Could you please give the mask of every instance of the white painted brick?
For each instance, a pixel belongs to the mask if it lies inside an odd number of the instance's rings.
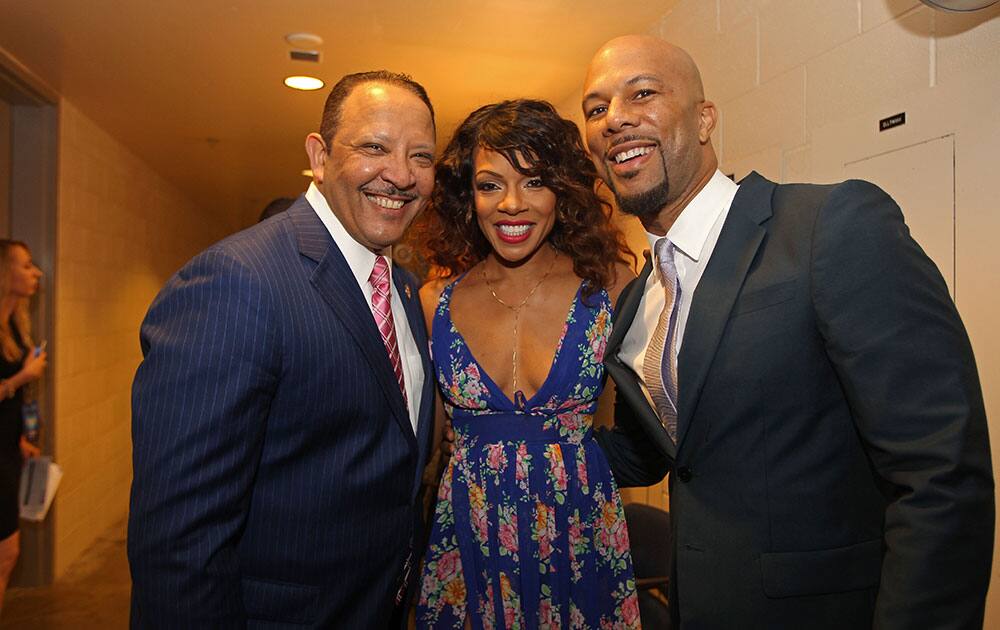
[[[760,9],[761,80],[766,81],[827,51],[858,35],[858,12],[856,0],[775,0]]]
[[[725,32],[715,35],[711,54],[704,59],[694,58],[701,71],[706,91],[706,97],[719,103],[728,101],[755,88],[757,84],[757,69],[756,20],[749,20]]]
[[[715,3],[703,0],[683,0],[660,20],[659,36],[664,39],[688,51],[695,60],[713,57],[716,29],[716,16]]]
[[[57,227],[59,272],[55,280],[58,317],[55,323],[55,346],[64,349],[55,383],[57,456],[67,462],[66,492],[59,503],[59,517],[55,522],[55,569],[57,577],[107,526],[125,515],[131,470],[128,458],[131,380],[140,357],[137,340],[138,325],[153,296],[180,263],[229,232],[229,219],[206,213],[187,200],[114,139],[64,100],[60,112],[60,204]],[[99,456],[82,458],[75,454],[96,452]],[[103,506],[99,517],[93,513],[97,505]]]
[[[726,175],[733,175],[735,180],[739,181],[752,171],[757,172],[764,177],[773,181],[781,181],[782,153],[780,146],[773,146],[741,158],[724,164],[721,169]]]
[[[726,33],[732,29],[742,26],[748,21],[753,21],[756,16],[758,8],[764,3],[759,0],[720,0],[719,5],[719,20],[722,34]]]
[[[727,160],[734,163],[741,158],[758,152],[772,146],[792,147],[805,143],[804,112],[805,72],[803,68],[797,68],[762,85],[757,89],[725,105],[724,132],[724,154]]]
[[[902,19],[886,23],[810,62],[807,66],[807,127],[815,128],[862,113],[881,106],[891,107],[894,100],[929,85],[929,49],[930,9],[920,9]]]
[[[810,145],[804,145],[804,146],[784,151],[782,157],[782,183],[812,182],[812,162],[811,158],[812,154]]]
[[[934,28],[937,50],[937,78],[936,85],[940,87],[946,86],[963,73],[972,71],[984,77],[991,77],[992,81],[984,81],[982,88],[991,90],[1000,101],[1000,18],[1000,3],[986,10],[966,14],[938,12],[934,14]]]
[[[726,115],[725,108],[717,102],[717,121],[716,128],[711,141],[715,150],[719,162],[722,163],[726,157],[725,146],[725,127]]]
[[[908,11],[913,8],[921,5],[920,0],[862,0],[862,25],[864,32],[878,26]]]

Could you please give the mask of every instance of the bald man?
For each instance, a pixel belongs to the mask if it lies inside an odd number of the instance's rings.
[[[834,185],[778,185],[753,172],[737,185],[719,172],[711,139],[719,114],[704,94],[697,66],[684,51],[652,36],[614,39],[599,50],[589,67],[582,100],[589,151],[622,211],[636,215],[645,227],[653,255],[637,280],[622,292],[606,357],[619,394],[615,428],[599,435],[618,481],[625,486],[655,483],[669,469],[673,531],[663,536],[673,542],[672,615],[681,628],[973,628],[982,626],[993,544],[994,495],[986,419],[977,372],[968,338],[940,273],[910,236],[898,206],[877,186],[857,180]]]

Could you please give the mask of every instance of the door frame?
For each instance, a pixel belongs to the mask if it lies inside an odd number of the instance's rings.
[[[0,98],[7,102],[11,110],[10,209],[10,235],[31,245],[34,260],[44,274],[41,290],[32,304],[34,338],[53,340],[55,333],[55,299],[57,247],[59,94],[5,50],[0,47]],[[35,586],[49,584],[53,581],[54,555],[54,506],[43,523],[21,522],[21,550],[19,562],[11,578],[11,586]],[[54,455],[56,451],[54,426],[57,418],[55,406],[53,380],[59,350],[50,343],[48,377],[41,380],[38,395],[45,432],[42,447],[45,454]]]

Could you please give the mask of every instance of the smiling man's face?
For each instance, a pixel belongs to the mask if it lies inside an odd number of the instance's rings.
[[[371,82],[358,85],[344,101],[337,126],[328,148],[318,134],[310,134],[307,145],[316,184],[347,231],[356,241],[378,254],[400,240],[408,226],[427,201],[433,186],[433,168],[435,137],[431,114],[425,103],[413,92],[393,84]]]
[[[612,40],[594,56],[585,82],[583,104],[587,145],[598,171],[614,193],[620,209],[643,219],[652,219],[666,207],[687,196],[701,181],[707,168],[715,169],[714,157],[709,140],[715,121],[714,106],[705,101],[696,67],[683,51],[655,38],[632,36]]]

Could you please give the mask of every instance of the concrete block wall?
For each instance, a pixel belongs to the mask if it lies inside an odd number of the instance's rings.
[[[55,379],[54,454],[65,472],[55,505],[54,570],[57,578],[99,535],[126,515],[131,477],[130,384],[141,357],[137,329],[147,307],[167,278],[194,253],[233,230],[233,219],[206,212],[188,199],[65,99],[60,103],[59,170],[55,338],[48,345],[53,362],[48,374]]]
[[[928,88],[943,88],[960,76],[972,72],[982,75],[985,89],[996,89],[1000,58],[1000,6],[967,15],[935,11],[913,0],[683,0],[648,30],[689,50],[702,70],[707,96],[719,106],[723,119],[714,139],[724,170],[740,178],[752,168],[778,181],[809,180],[811,173],[809,154],[811,131]]]

